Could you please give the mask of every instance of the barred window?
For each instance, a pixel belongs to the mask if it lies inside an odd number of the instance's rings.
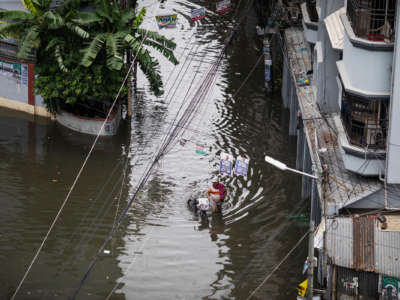
[[[347,5],[347,15],[356,36],[373,41],[377,41],[394,42],[394,27],[396,0],[348,0]]]
[[[351,144],[365,148],[380,150],[386,149],[386,142],[388,119],[389,99],[373,100],[364,98],[350,94],[343,91],[342,96],[341,117],[349,140]]]

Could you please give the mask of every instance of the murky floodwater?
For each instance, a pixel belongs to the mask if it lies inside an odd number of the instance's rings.
[[[101,255],[81,290],[78,299],[104,299],[115,288],[110,299],[245,299],[261,282],[308,228],[290,217],[307,211],[307,204],[300,197],[300,179],[294,175],[282,173],[264,163],[264,155],[268,154],[295,166],[295,141],[287,136],[287,115],[282,109],[279,95],[266,97],[263,90],[263,65],[259,66],[249,81],[234,99],[230,99],[253,66],[260,54],[261,46],[255,35],[256,13],[244,3],[240,15],[246,15],[238,37],[223,60],[215,85],[183,135],[188,140],[185,145],[177,143],[172,150],[155,168],[144,190],[139,194],[117,234],[106,248],[110,252]],[[215,1],[167,1],[163,9],[158,2],[147,0],[140,3],[148,6],[147,28],[155,29],[153,16],[175,11],[178,15],[179,24],[176,29],[162,30],[163,34],[174,38],[178,45],[177,55],[182,63],[176,67],[164,62],[160,65],[166,82],[166,95],[160,100],[148,94],[144,81],[139,79],[139,86],[143,87],[134,106],[134,115],[131,124],[124,123],[117,137],[101,139],[59,220],[21,289],[18,299],[64,299],[72,295],[89,264],[113,225],[116,217],[130,198],[149,161],[182,104],[189,102],[195,89],[221,49],[227,31],[232,25],[230,15],[220,16],[213,14]],[[7,299],[16,287],[64,199],[94,137],[79,135],[46,120],[32,120],[29,116],[0,109],[0,202],[0,240],[0,299]],[[221,151],[250,157],[249,177],[222,177],[229,194],[222,216],[214,216],[209,225],[202,225],[187,209],[185,203],[190,194],[204,192],[210,182],[218,173],[218,158]],[[294,299],[297,284],[303,279],[300,274],[306,251],[304,246],[293,254],[252,299]],[[191,9],[203,5],[210,9],[206,19],[191,26],[188,21]],[[199,155],[195,151],[198,144],[207,145],[208,155]]]

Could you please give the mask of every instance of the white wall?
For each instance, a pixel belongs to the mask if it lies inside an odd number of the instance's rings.
[[[389,184],[400,184],[400,134],[399,130],[400,126],[400,39],[398,34],[396,34],[395,41],[393,63],[393,82],[391,83],[392,89],[390,103],[390,108],[389,127],[388,134],[387,157],[387,170],[386,177]],[[399,17],[396,19],[396,32],[400,33],[400,26]],[[397,17],[400,16],[400,5],[397,5]]]
[[[317,32],[316,30],[308,29],[305,24],[303,19],[303,23],[304,35],[305,37],[307,42],[310,43],[315,44],[317,40]]]
[[[21,0],[0,0],[0,8],[8,10],[25,10],[24,6],[23,5]]]
[[[344,42],[343,59],[344,63],[343,65],[348,75],[351,86],[366,93],[370,92],[371,93],[386,94],[390,93],[391,69],[393,57],[393,52],[381,51],[372,51],[356,47],[353,46],[347,35],[345,29]]]

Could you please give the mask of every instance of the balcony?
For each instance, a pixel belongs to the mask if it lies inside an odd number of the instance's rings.
[[[317,40],[318,24],[318,14],[316,8],[316,4],[315,0],[307,0],[307,2],[302,3],[301,6],[301,10],[303,18],[302,21],[303,28],[305,37],[308,43],[313,44],[315,44]]]
[[[349,94],[343,90],[342,95],[341,118],[349,141],[352,145],[371,150],[386,150],[387,127],[388,123],[388,115],[389,99],[374,100],[362,98],[362,97]]]
[[[393,43],[394,41],[394,27],[396,0],[347,0],[347,16],[355,35],[359,38],[371,41]]]
[[[368,98],[349,91],[345,90],[342,82],[338,79],[338,86],[341,97],[341,113],[333,116],[338,135],[338,142],[340,146],[344,166],[347,170],[362,176],[378,176],[384,173],[385,169],[387,134],[389,111],[389,97],[373,98]]]

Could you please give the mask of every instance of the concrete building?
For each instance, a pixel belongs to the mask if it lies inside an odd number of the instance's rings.
[[[47,111],[42,97],[35,94],[35,57],[33,56],[25,60],[18,59],[16,56],[17,50],[17,42],[14,40],[8,39],[0,40],[0,106],[32,114],[46,117],[50,117],[50,115]],[[26,10],[21,1],[12,1],[7,0],[0,3],[0,10]]]
[[[314,245],[318,261],[315,272],[316,283],[323,292],[323,299],[400,299],[400,267],[398,263],[400,256],[400,139],[400,79],[400,40],[395,32],[400,32],[400,7],[395,0],[307,0],[301,6],[303,16],[302,29],[294,27],[286,29],[283,36],[284,52],[282,95],[284,104],[290,111],[289,134],[297,136],[297,168],[305,172],[317,174],[320,179],[313,182],[303,178],[303,197],[310,197],[313,208],[312,220],[316,226]]]

